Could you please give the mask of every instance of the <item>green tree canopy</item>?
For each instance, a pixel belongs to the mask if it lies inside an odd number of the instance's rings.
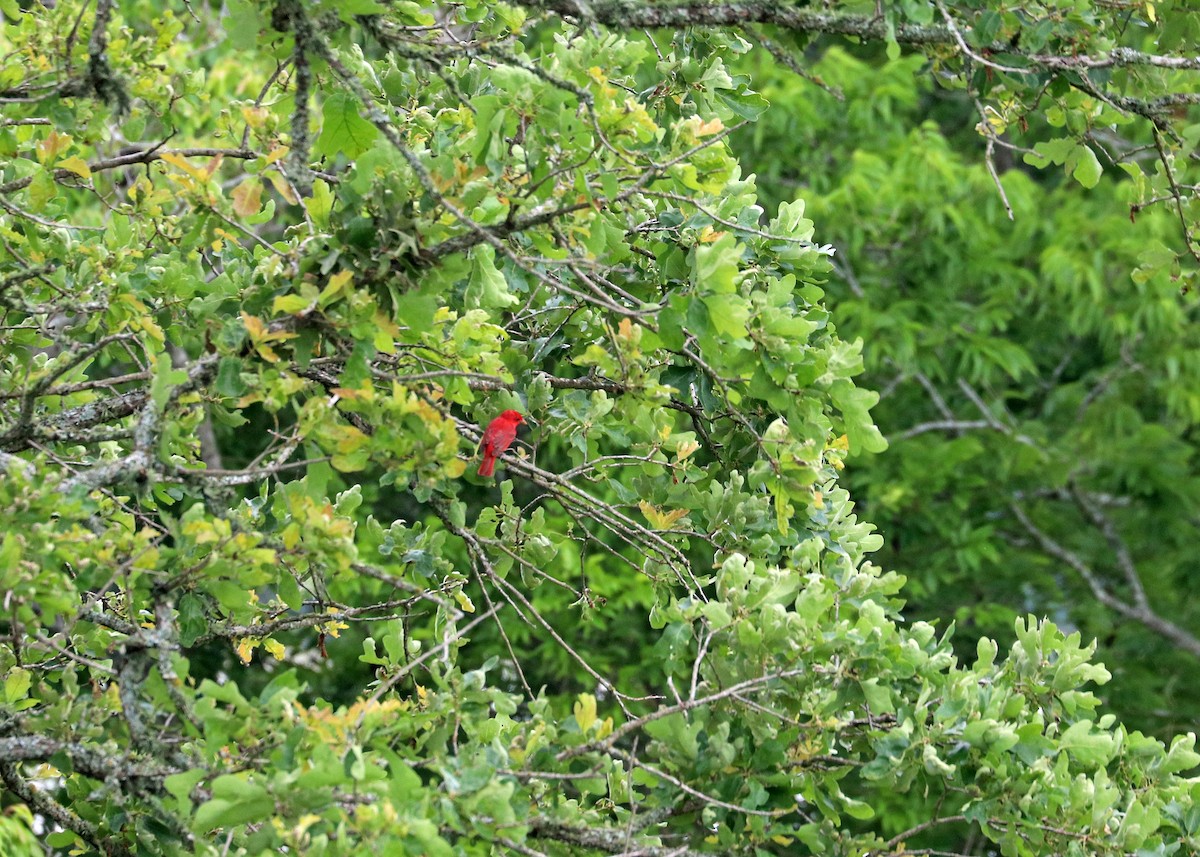
[[[892,443],[886,455],[857,459],[850,471],[849,490],[886,537],[876,561],[908,576],[906,616],[959,619],[956,652],[967,657],[980,633],[1010,641],[1012,622],[1029,609],[1054,616],[1102,642],[1099,656],[1118,677],[1100,692],[1127,721],[1167,737],[1195,722],[1198,701],[1191,683],[1179,680],[1200,657],[1200,620],[1189,597],[1196,507],[1193,443],[1197,399],[1195,300],[1163,266],[1179,224],[1167,209],[1141,213],[1132,224],[1125,213],[1134,189],[1129,182],[1104,182],[1082,194],[1074,182],[1025,167],[1003,173],[1012,222],[983,162],[984,140],[961,129],[974,106],[920,78],[918,56],[888,62],[833,48],[809,69],[844,94],[844,102],[755,56],[749,71],[774,108],[737,136],[735,149],[756,153],[764,199],[803,189],[810,214],[837,249],[828,291],[842,333],[865,340],[866,384],[885,393],[872,415]]]
[[[966,661],[954,655],[949,628],[900,619],[902,578],[865,558],[883,544],[839,481],[847,455],[883,450],[863,372],[863,341],[841,338],[823,298],[835,255],[799,198],[762,207],[755,180],[729,144],[769,109],[741,64],[753,50],[795,59],[810,38],[847,34],[923,54],[934,72],[981,98],[989,154],[1001,137],[984,98],[1000,102],[1007,125],[1035,116],[1068,132],[1035,152],[1090,185],[1095,129],[1118,123],[1152,136],[1162,165],[1177,151],[1174,85],[1190,61],[1163,63],[1195,17],[1159,2],[1137,12],[1163,23],[1119,30],[1127,10],[1081,2],[996,15],[936,4],[814,12],[757,5],[248,2],[167,10],[142,0],[21,7],[4,0],[0,201],[0,466],[3,698],[0,702],[0,778],[13,812],[0,817],[0,842],[32,854],[31,824],[45,825],[49,848],[99,854],[419,854],[970,853],[988,841],[1007,854],[1181,854],[1200,845],[1193,734],[1161,740],[1124,728],[1087,687],[1110,677],[1080,636],[1033,616],[1017,619],[1011,648],[981,638]],[[532,423],[492,480],[476,477],[472,449],[489,419],[513,407]],[[1141,174],[1142,189],[1187,213],[1182,168]],[[1184,237],[1164,267],[1193,252]]]

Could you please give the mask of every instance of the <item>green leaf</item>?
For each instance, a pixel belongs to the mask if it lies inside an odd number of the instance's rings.
[[[225,5],[227,13],[222,22],[230,47],[236,50],[251,50],[257,47],[261,24],[257,7],[251,0],[229,0]]]
[[[36,213],[42,213],[48,204],[55,198],[58,192],[58,186],[49,172],[44,169],[40,169],[35,174],[28,188],[29,208]]]
[[[697,737],[703,726],[700,722],[689,724],[682,714],[675,713],[647,724],[644,731],[653,738],[663,742],[689,759],[695,760],[700,753]]]
[[[188,374],[185,370],[172,368],[171,356],[165,352],[158,355],[155,362],[155,370],[150,389],[151,398],[157,408],[161,411],[170,399],[176,387],[188,380]]]
[[[1103,168],[1094,151],[1088,145],[1080,144],[1074,151],[1072,157],[1073,165],[1070,170],[1072,175],[1084,188],[1092,188],[1097,185],[1103,173]]]
[[[868,410],[878,402],[879,396],[873,391],[856,387],[849,380],[839,379],[829,386],[830,397],[835,406],[842,411],[844,427],[852,451],[883,452],[887,447],[887,441],[872,420]]]
[[[311,196],[303,200],[303,205],[316,226],[323,228],[328,228],[331,213],[333,208],[334,198],[327,183],[322,179],[317,179],[313,182]]]
[[[1177,736],[1172,741],[1162,767],[1163,773],[1178,773],[1190,770],[1200,765],[1200,754],[1194,751],[1196,737],[1194,733],[1189,733]]]
[[[503,100],[496,95],[484,95],[474,99],[473,104],[475,111],[475,130],[472,147],[470,152],[476,163],[485,163],[490,159],[501,155],[503,143],[503,130],[506,113]]]
[[[735,338],[745,338],[747,334],[747,324],[751,316],[751,309],[748,301],[737,294],[706,295],[703,300],[709,311],[712,327],[719,333]]]
[[[342,92],[336,92],[327,97],[322,107],[322,130],[314,146],[314,152],[319,155],[332,156],[342,154],[349,158],[355,158],[370,149],[378,135],[378,129],[370,122],[361,116],[361,105],[352,95]]]
[[[804,217],[805,203],[802,199],[780,203],[777,216],[770,221],[768,228],[769,234],[800,240],[811,240],[815,232],[815,225],[812,220]]]
[[[1064,164],[1078,146],[1072,138],[1057,138],[1052,140],[1039,142],[1034,145],[1034,152],[1024,154],[1025,163],[1041,168],[1046,166],[1050,163]]]
[[[842,807],[846,814],[856,819],[865,821],[875,818],[875,811],[869,803],[851,798],[842,794]]]
[[[196,593],[187,592],[179,600],[178,608],[179,612],[178,617],[181,644],[186,647],[190,647],[202,636],[208,631],[208,622],[203,600]]]
[[[879,677],[875,677],[860,682],[860,687],[873,714],[888,714],[894,712],[894,705],[892,699],[892,690],[886,685],[880,683]]]
[[[24,700],[28,694],[32,683],[33,674],[27,669],[14,667],[6,674],[4,687],[5,695],[5,701],[10,704]]]
[[[301,295],[293,294],[276,296],[272,304],[272,311],[276,313],[294,314],[302,311],[313,305],[314,301]]]
[[[399,323],[413,330],[421,331],[431,329],[438,307],[438,300],[433,296],[416,292],[412,292],[400,296],[395,304],[395,317]]]
[[[968,30],[968,38],[973,46],[980,48],[988,48],[996,38],[1002,23],[1001,13],[991,10],[986,10],[980,13],[972,30]]]
[[[190,797],[193,790],[205,777],[204,769],[193,769],[181,773],[170,775],[164,779],[164,787],[175,799],[177,806],[182,813],[190,813],[192,805]]]
[[[247,388],[240,374],[243,367],[242,361],[234,357],[222,357],[219,362],[217,379],[214,386],[217,392],[226,397],[238,397],[244,394]]]
[[[727,233],[713,243],[697,246],[694,252],[693,282],[702,293],[729,294],[735,292],[735,282],[739,265],[739,250],[734,237]]]
[[[293,610],[299,610],[303,603],[304,595],[292,573],[281,573],[277,583],[279,598]]]
[[[209,833],[214,830],[228,828],[254,821],[267,815],[273,807],[273,802],[266,795],[255,800],[240,801],[221,799],[212,799],[201,805],[196,812],[192,824],[192,829],[198,833]]]
[[[468,307],[475,308],[494,309],[512,306],[518,302],[518,298],[509,292],[507,283],[504,276],[495,266],[495,249],[488,245],[481,245],[471,251],[470,258],[473,264],[465,296],[465,302]]]
[[[361,15],[376,15],[381,14],[387,9],[377,0],[338,0],[336,7],[343,20],[351,23],[355,17]]]
[[[1109,734],[1095,730],[1092,721],[1083,720],[1073,724],[1063,733],[1058,746],[1075,758],[1084,766],[1091,767],[1107,763],[1112,756],[1114,745],[1114,738]]]

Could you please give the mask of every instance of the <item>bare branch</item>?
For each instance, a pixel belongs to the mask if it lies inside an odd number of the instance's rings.
[[[1052,538],[1034,523],[1022,507],[1014,502],[1009,505],[1010,511],[1046,554],[1058,560],[1074,571],[1088,587],[1097,601],[1122,616],[1139,623],[1195,657],[1200,657],[1200,639],[1181,627],[1159,616],[1146,607],[1130,604],[1111,593],[1090,566],[1077,555]]]
[[[952,431],[958,433],[970,430],[981,429],[994,429],[995,427],[992,422],[985,420],[936,420],[918,424],[888,438],[890,442],[903,440],[926,433],[937,431]]]

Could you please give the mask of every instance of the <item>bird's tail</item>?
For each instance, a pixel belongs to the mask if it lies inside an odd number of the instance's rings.
[[[479,476],[490,477],[494,474],[496,456],[485,454],[477,472]]]

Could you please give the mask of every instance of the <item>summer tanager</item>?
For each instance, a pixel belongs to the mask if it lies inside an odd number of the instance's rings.
[[[515,439],[518,426],[524,423],[524,415],[514,410],[506,410],[493,419],[484,432],[481,444],[483,458],[478,470],[479,475],[489,477],[493,475],[497,457],[505,451]]]

